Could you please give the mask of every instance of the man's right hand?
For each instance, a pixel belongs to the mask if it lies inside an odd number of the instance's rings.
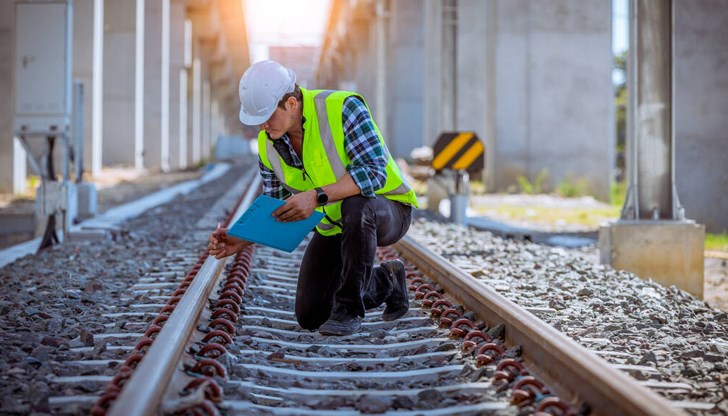
[[[246,247],[252,244],[251,242],[227,235],[228,228],[218,228],[210,235],[208,248],[209,254],[219,259],[241,252]]]

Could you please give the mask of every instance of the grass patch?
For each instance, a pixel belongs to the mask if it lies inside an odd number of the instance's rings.
[[[474,207],[478,214],[485,215],[495,219],[505,221],[524,221],[538,225],[547,229],[551,229],[564,226],[579,226],[579,228],[597,229],[599,225],[607,221],[618,219],[620,211],[619,207],[608,206],[598,207],[553,207],[533,205],[529,206],[500,205],[487,207]]]
[[[719,234],[710,233],[706,233],[705,242],[705,249],[712,251],[721,251],[728,252],[728,232],[723,232]]]

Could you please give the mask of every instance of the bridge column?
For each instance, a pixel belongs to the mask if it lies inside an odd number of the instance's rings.
[[[673,112],[673,1],[634,0],[630,12],[630,56],[628,70],[630,101],[628,165],[629,185],[628,195],[619,221],[601,228],[600,233],[601,261],[619,269],[631,271],[645,278],[650,278],[666,286],[675,285],[699,297],[703,296],[703,255],[704,227],[684,218],[684,211],[679,202],[675,185]]]

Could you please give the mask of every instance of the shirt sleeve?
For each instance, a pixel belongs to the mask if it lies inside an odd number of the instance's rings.
[[[346,168],[354,181],[360,189],[363,196],[374,197],[376,191],[384,187],[386,180],[386,167],[389,157],[388,149],[380,140],[368,109],[362,100],[352,95],[345,100],[343,111],[343,128],[345,136],[344,142],[345,150],[352,163]]]
[[[263,194],[272,197],[280,199],[286,199],[291,195],[289,191],[284,188],[282,183],[276,176],[274,172],[262,163],[261,159],[259,157],[258,161],[260,174],[262,178]]]

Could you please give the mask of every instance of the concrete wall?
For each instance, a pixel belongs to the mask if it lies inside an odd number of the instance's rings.
[[[674,72],[675,82],[674,101],[674,116],[676,156],[675,172],[678,195],[683,206],[687,217],[705,225],[708,232],[718,232],[728,230],[728,138],[728,46],[728,3],[722,0],[680,0],[674,2]]]
[[[15,7],[14,2],[4,1],[0,3],[0,91],[7,92],[0,95],[0,150],[0,192],[7,193],[13,192],[13,134],[12,122],[14,110],[14,101],[12,92],[14,88],[14,55]]]
[[[424,102],[424,74],[422,70],[426,60],[425,41],[423,28],[425,15],[420,0],[398,0],[390,3],[391,7],[388,31],[387,58],[387,125],[385,138],[393,157],[408,157],[413,148],[422,146],[424,137],[423,124],[425,107]]]
[[[102,160],[104,165],[122,164],[133,167],[135,160],[135,83],[136,1],[110,1],[105,3],[104,79],[103,86],[104,113],[103,118],[103,151]]]
[[[496,137],[494,183],[497,190],[514,184],[517,175],[527,175],[532,181],[542,169],[547,169],[553,185],[569,178],[586,178],[593,193],[604,200],[608,198],[614,147],[611,72],[611,4],[600,0],[495,0],[494,5],[497,22],[495,51],[496,81],[490,85],[496,88],[495,131]]]

